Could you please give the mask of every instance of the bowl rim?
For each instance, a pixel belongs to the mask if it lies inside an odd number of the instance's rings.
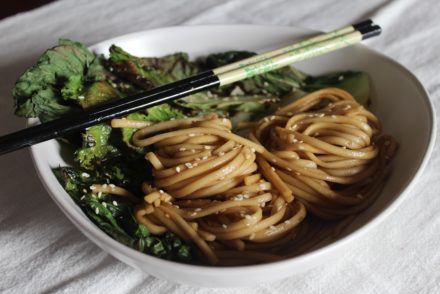
[[[96,245],[113,256],[117,257],[121,254],[129,256],[152,266],[171,266],[176,269],[182,271],[188,270],[195,274],[200,274],[213,276],[226,273],[230,275],[280,269],[286,268],[293,263],[304,264],[338,249],[342,249],[348,243],[358,238],[377,225],[392,213],[401,204],[412,189],[425,169],[434,148],[436,133],[436,119],[433,106],[428,92],[414,74],[392,58],[361,44],[357,44],[357,46],[393,65],[406,74],[412,81],[420,93],[429,112],[429,138],[422,157],[410,179],[402,188],[396,198],[363,225],[347,235],[322,247],[301,255],[274,262],[254,265],[232,266],[219,267],[203,265],[186,264],[167,260],[140,252],[121,243],[112,238],[99,228],[80,210],[70,207],[71,202],[77,206],[60,184],[56,187],[50,186],[42,171],[42,167],[46,165],[44,161],[38,157],[38,149],[34,145],[30,149],[31,157],[41,182],[50,196],[71,222]],[[239,24],[228,25],[216,24],[209,24],[205,25],[191,25],[169,26],[128,33],[107,39],[94,44],[89,48],[97,47],[106,43],[119,41],[150,33],[171,30],[192,29],[196,28],[200,29],[219,30],[236,28],[267,29],[288,29],[302,33],[312,33],[316,31],[296,26]]]

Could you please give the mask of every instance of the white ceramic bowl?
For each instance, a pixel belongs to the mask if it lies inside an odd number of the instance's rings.
[[[66,164],[60,155],[60,145],[54,140],[31,147],[31,151],[39,177],[52,198],[69,219],[92,241],[113,256],[130,265],[154,276],[175,282],[210,287],[227,287],[253,285],[287,277],[324,263],[336,257],[359,237],[390,214],[408,193],[425,166],[433,147],[435,128],[433,109],[427,93],[419,81],[406,69],[391,59],[361,45],[351,47],[294,65],[307,73],[316,74],[342,70],[360,70],[368,72],[372,80],[372,111],[377,114],[383,123],[385,132],[394,135],[401,146],[393,163],[394,169],[377,201],[350,226],[347,234],[334,242],[304,255],[274,263],[251,266],[227,268],[186,265],[159,259],[136,251],[119,243],[108,236],[91,222],[63,189],[52,173],[51,168]],[[134,55],[145,56],[158,56],[179,51],[189,52],[192,57],[233,49],[255,51],[260,52],[291,43],[292,41],[308,35],[312,32],[300,28],[246,25],[216,26],[174,27],[158,29],[126,35],[102,42],[91,47],[95,52],[107,54],[110,44],[117,44]]]

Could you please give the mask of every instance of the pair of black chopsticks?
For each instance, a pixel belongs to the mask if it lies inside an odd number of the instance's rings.
[[[63,136],[76,131],[82,130],[90,126],[111,120],[116,117],[121,117],[133,112],[177,99],[188,95],[224,85],[285,66],[289,64],[348,46],[381,33],[381,29],[370,20],[366,20],[359,23],[313,37],[291,45],[255,56],[232,64],[208,71],[188,78],[164,85],[142,93],[100,105],[76,114],[48,122],[0,137],[0,155],[55,138]],[[269,60],[271,67],[267,66]]]

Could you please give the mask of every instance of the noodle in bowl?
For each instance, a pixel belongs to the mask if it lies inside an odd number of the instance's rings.
[[[386,216],[404,198],[400,197],[424,165],[432,147],[434,128],[432,110],[426,93],[415,78],[401,66],[378,54],[361,46],[356,46],[298,65],[300,69],[313,74],[345,69],[365,70],[371,76],[374,89],[372,112],[360,106],[345,92],[331,89],[309,95],[306,99],[281,109],[272,115],[251,124],[248,139],[230,133],[230,122],[212,114],[200,119],[185,119],[150,125],[139,125],[134,142],[139,146],[151,146],[153,151],[145,155],[154,168],[154,185],[144,184],[142,188],[146,196],[143,202],[137,203],[136,218],[153,232],[173,231],[197,244],[208,262],[229,267],[213,267],[179,264],[142,254],[114,241],[91,223],[58,184],[51,171],[51,167],[67,164],[58,151],[60,147],[55,140],[32,147],[32,154],[39,174],[51,196],[74,224],[95,243],[119,259],[150,274],[177,282],[214,287],[230,287],[280,279],[305,270],[334,258],[360,234]],[[303,29],[251,26],[210,26],[161,29],[129,35],[104,42],[93,48],[102,54],[113,42],[138,55],[164,55],[177,49],[204,55],[195,44],[211,44],[207,50],[220,51],[226,49],[219,39],[219,35],[227,36],[230,48],[258,50],[270,43],[277,47],[291,38],[301,37],[306,33]],[[394,82],[383,84],[384,75],[396,77]],[[130,197],[130,192],[115,188],[113,192]],[[175,43],[167,44],[164,40],[174,39]],[[405,121],[396,121],[399,116],[406,117]],[[417,127],[417,132],[412,132],[410,126]],[[328,101],[322,108],[321,100]],[[414,142],[407,142],[412,135]],[[107,189],[96,185],[96,189]],[[217,37],[211,37],[214,30]]]
[[[137,207],[135,214],[137,221],[146,226],[152,234],[161,234],[170,231],[197,245],[211,265],[240,265],[280,260],[286,257],[311,249],[326,238],[337,235],[335,231],[317,231],[316,224],[306,226],[301,224],[309,212],[318,220],[310,219],[306,221],[328,224],[332,220],[334,229],[349,223],[357,214],[367,208],[379,194],[397,147],[397,142],[390,136],[380,136],[381,129],[379,120],[355,100],[348,92],[333,87],[311,93],[280,109],[272,115],[255,123],[249,140],[231,133],[231,121],[211,113],[201,118],[189,118],[173,120],[155,124],[126,119],[114,119],[111,126],[121,128],[134,127],[140,129],[134,134],[133,143],[138,147],[153,146],[153,152],[146,153],[146,158],[153,166],[154,183],[143,182],[144,202]],[[92,189],[96,192],[109,192],[96,184]]]

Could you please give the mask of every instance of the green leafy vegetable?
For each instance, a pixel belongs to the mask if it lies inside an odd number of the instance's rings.
[[[110,47],[110,58],[109,62],[115,74],[122,78],[127,80],[136,85],[144,89],[150,89],[160,85],[166,84],[192,75],[196,73],[197,69],[195,65],[189,61],[188,55],[185,53],[177,53],[161,57],[162,58],[140,58],[132,55],[117,46],[114,45]]]
[[[279,103],[280,99],[274,96],[268,95],[246,95],[220,96],[210,93],[197,93],[184,98],[176,100],[175,103],[188,111],[188,116],[199,116],[213,111],[223,117],[228,117],[231,121],[234,127],[241,121],[248,121],[253,119],[273,106]]]
[[[61,104],[57,98],[57,91],[52,87],[48,87],[46,88],[42,88],[32,95],[30,99],[24,99],[24,96],[22,96],[16,100],[17,108],[15,114],[19,116],[28,117],[39,117],[42,122],[49,121],[62,116],[68,113],[72,113],[75,109],[73,107]]]
[[[114,197],[107,194],[97,195],[92,193],[89,189],[90,184],[102,182],[102,178],[94,178],[94,176],[87,173],[82,173],[70,167],[60,167],[53,170],[58,180],[69,194],[82,209],[87,216],[101,229],[117,241],[143,252],[162,258],[186,262],[193,262],[192,251],[194,248],[187,244],[174,234],[169,232],[161,236],[152,236],[146,227],[137,223],[133,215],[133,206],[129,203],[120,198]]]
[[[51,120],[72,112],[79,109],[75,105],[80,104],[81,100],[80,98],[81,94],[91,83],[105,79],[107,72],[101,62],[100,58],[96,56],[83,45],[80,43],[65,39],[61,39],[58,45],[48,50],[41,56],[36,64],[25,71],[18,79],[13,90],[13,94],[16,104],[16,115],[27,117],[39,117],[43,122]]]
[[[166,121],[171,119],[175,119],[184,117],[183,113],[177,109],[173,108],[167,104],[163,104],[153,107],[152,107],[147,110],[147,114],[139,113],[133,113],[128,115],[126,119],[134,120],[152,122],[157,122]],[[145,149],[134,146],[132,140],[133,134],[138,130],[133,128],[121,128],[122,135],[122,139],[129,147],[141,152]]]
[[[147,110],[147,114],[148,114],[146,118],[147,121],[156,122],[166,121],[172,119],[183,118],[184,116],[182,112],[176,109],[171,107],[167,104],[163,104],[158,106],[152,107]]]
[[[86,131],[83,135],[83,145],[80,149],[75,152],[75,160],[79,163],[81,167],[88,170],[92,170],[105,163],[105,161],[108,161],[112,158],[120,155],[119,151],[113,146],[109,144],[109,139],[112,128],[110,126],[103,124],[99,125],[96,125],[89,128]]]
[[[264,105],[273,102],[277,102],[279,99],[273,96],[252,95],[228,96],[213,96],[209,97],[204,93],[198,93],[176,101],[176,103],[180,106],[198,111],[208,112],[213,111],[232,111],[257,112],[265,109]]]
[[[85,92],[82,96],[78,96],[78,103],[85,109],[89,108],[96,105],[116,99],[117,99],[121,96],[117,89],[113,87],[106,81],[97,81],[89,86]]]
[[[127,147],[115,133],[109,125],[103,124],[93,126],[87,129],[82,135],[83,142],[82,147],[76,150],[73,158],[80,168],[94,173],[95,177],[128,189],[134,192],[139,191],[143,181],[151,178],[151,169],[141,154],[127,148]]]
[[[110,206],[114,206],[114,203],[101,202],[96,195],[90,194],[86,195],[82,200],[82,206],[84,207],[87,214],[101,229],[109,235],[120,242],[128,246],[132,246],[134,239],[124,231],[119,225],[114,216],[110,210]]]
[[[283,67],[283,68],[276,70],[250,78],[225,86],[214,92],[219,95],[226,96],[230,96],[232,91],[238,87],[246,94],[256,95],[270,95],[280,97],[286,94],[296,88],[300,88],[305,84],[304,81],[308,76],[292,67]],[[232,63],[256,55],[256,53],[244,51],[229,51],[222,53],[212,54],[207,57],[205,63],[201,66],[208,69],[211,69]]]
[[[82,93],[84,80],[82,75],[72,75],[67,78],[67,80],[65,84],[61,90],[62,97],[67,100],[68,99],[76,100]]]
[[[347,91],[353,95],[360,104],[367,105],[368,103],[370,93],[369,78],[367,74],[363,72],[345,71],[347,72],[341,72],[329,74],[321,76],[314,77],[310,77],[306,79],[306,85],[303,87],[305,91],[311,92],[317,90],[328,87],[335,87],[343,89]]]

